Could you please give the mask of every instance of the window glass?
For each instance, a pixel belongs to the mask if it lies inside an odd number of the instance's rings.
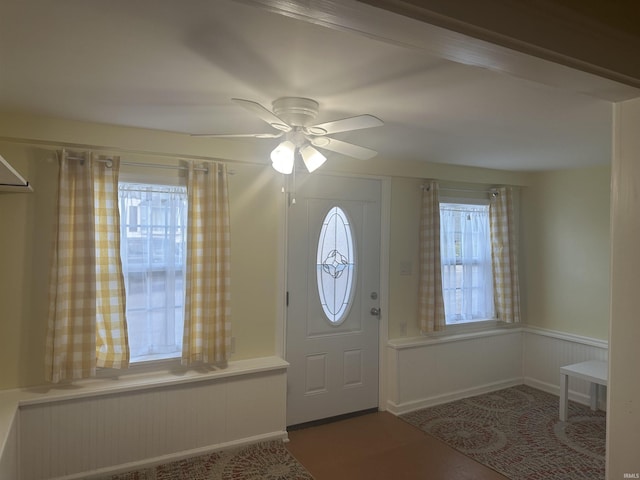
[[[476,205],[457,203],[440,203],[441,229],[441,254],[443,293],[446,323],[452,324],[494,319],[493,278],[491,256],[489,205]]]
[[[344,321],[352,300],[355,271],[355,255],[352,229],[347,215],[341,208],[336,206],[330,209],[323,221],[319,238],[317,253],[317,284],[320,301],[325,315],[330,323],[336,325]]]
[[[128,332],[132,363],[148,360],[176,357],[181,355],[182,342],[184,301],[184,285],[186,233],[187,196],[185,187],[120,182],[119,187],[119,202],[121,222],[121,253],[126,292]]]

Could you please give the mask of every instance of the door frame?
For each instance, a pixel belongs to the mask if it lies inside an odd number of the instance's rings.
[[[390,270],[389,259],[391,195],[391,178],[386,176],[340,173],[328,171],[327,172],[311,174],[326,176],[360,178],[380,181],[381,188],[380,209],[381,213],[380,262],[380,298],[380,309],[378,337],[379,341],[378,364],[378,409],[382,411],[386,410],[387,402],[387,356],[388,330],[389,296],[389,274]],[[277,313],[275,347],[277,355],[282,359],[286,359],[287,334],[287,323],[286,292],[287,288],[289,203],[292,197],[291,189],[292,177],[282,175],[282,213],[280,217],[278,262],[279,270],[277,279],[279,300],[277,304]]]

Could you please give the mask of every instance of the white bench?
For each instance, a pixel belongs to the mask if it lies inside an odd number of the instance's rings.
[[[591,382],[590,395],[590,405],[592,410],[596,410],[597,406],[598,390],[599,385],[607,386],[608,368],[608,362],[593,360],[560,367],[560,398],[559,417],[561,421],[566,421],[568,408],[568,376],[582,379]]]

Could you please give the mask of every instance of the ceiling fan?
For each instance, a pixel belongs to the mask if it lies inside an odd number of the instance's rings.
[[[299,152],[308,171],[312,172],[327,160],[315,147],[359,159],[368,160],[376,155],[376,151],[330,137],[331,134],[380,126],[384,123],[378,118],[372,115],[365,114],[319,124],[311,124],[318,113],[319,104],[315,100],[297,97],[282,97],[272,102],[273,112],[256,102],[244,99],[232,98],[233,102],[253,113],[279,132],[272,133],[236,134],[192,134],[200,137],[237,138],[248,137],[268,139],[285,137],[283,141],[271,152],[271,158],[274,169],[287,175],[293,171],[296,152]]]

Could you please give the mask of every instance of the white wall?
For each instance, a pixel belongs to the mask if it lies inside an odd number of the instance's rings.
[[[609,242],[610,166],[595,167],[530,174],[531,184],[520,193],[522,201],[520,246],[522,307],[524,320],[528,325],[604,340],[608,339],[609,297]]]
[[[614,145],[612,175],[611,230],[611,303],[608,416],[607,421],[607,479],[622,479],[624,474],[640,474],[640,383],[640,322],[638,312],[638,301],[640,293],[640,198],[638,191],[640,179],[640,98],[615,105],[614,114]]]

